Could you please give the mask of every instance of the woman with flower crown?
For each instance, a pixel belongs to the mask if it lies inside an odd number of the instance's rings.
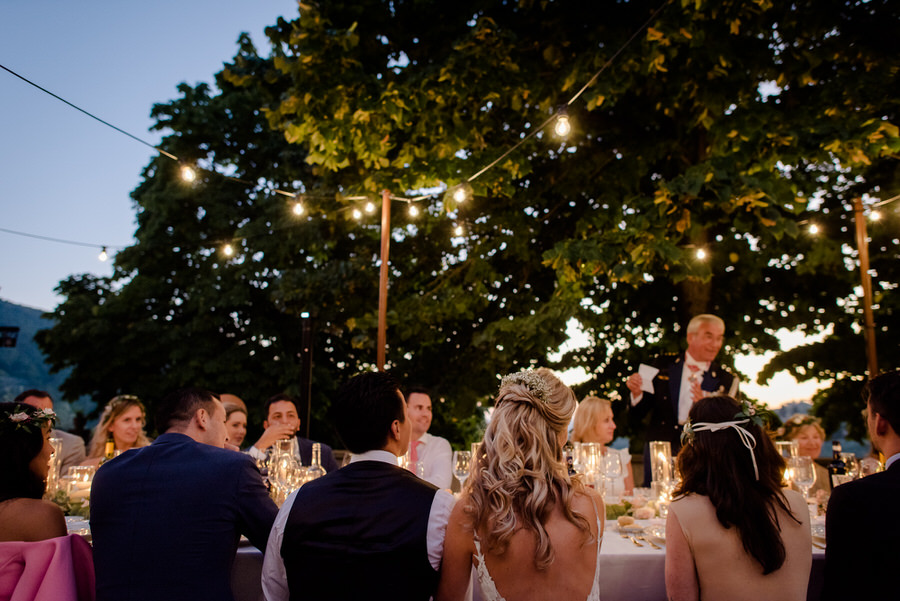
[[[562,452],[568,425],[576,406],[574,393],[549,370],[542,368],[508,375],[503,378],[489,425],[473,459],[471,474],[449,519],[444,546],[440,581],[436,598],[440,601],[464,599],[474,565],[482,597],[486,601],[513,601],[541,599],[598,601],[599,555],[605,515],[603,502],[599,494],[569,476]]]
[[[798,492],[784,488],[782,477],[785,464],[763,427],[763,421],[755,409],[726,396],[702,398],[691,408],[682,439],[684,444],[675,461],[682,478],[669,509],[666,527],[666,555],[665,574],[668,599],[672,601],[740,601],[744,600],[805,601],[812,558],[810,518],[805,501]]]
[[[0,541],[38,541],[66,535],[67,531],[63,513],[57,505],[42,499],[49,470],[49,462],[53,449],[49,441],[52,425],[55,415],[52,410],[40,409],[20,403],[0,403],[0,497]]]

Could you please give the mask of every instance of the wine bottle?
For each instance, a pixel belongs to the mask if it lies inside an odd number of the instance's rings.
[[[842,449],[840,441],[832,441],[832,460],[828,466],[828,472],[832,489],[848,480],[846,465],[841,456]]]
[[[577,473],[574,467],[574,457],[575,447],[571,442],[567,441],[563,448],[564,458],[566,463],[569,476],[573,476]]]
[[[306,481],[312,480],[325,475],[326,471],[321,464],[321,443],[313,443],[312,448],[311,463],[306,472]]]
[[[109,433],[104,446],[104,454],[100,460],[100,465],[111,459],[115,457],[115,441],[112,433]]]

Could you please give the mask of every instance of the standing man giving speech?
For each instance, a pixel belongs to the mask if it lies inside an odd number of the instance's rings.
[[[638,373],[631,374],[626,382],[630,395],[630,416],[633,425],[643,423],[649,414],[644,439],[644,485],[648,486],[651,479],[648,441],[671,441],[673,457],[680,448],[680,433],[693,403],[704,397],[716,394],[726,394],[736,398],[739,379],[714,360],[723,344],[725,327],[723,320],[714,315],[702,314],[692,318],[687,327],[687,351],[677,354],[658,357],[651,365],[642,364]]]

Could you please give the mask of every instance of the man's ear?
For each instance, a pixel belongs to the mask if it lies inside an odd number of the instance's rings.
[[[269,427],[269,424],[267,419],[263,421],[263,428],[266,429]]]
[[[206,430],[208,427],[208,422],[210,417],[207,411],[203,408],[200,408],[195,411],[194,420],[197,426],[202,430]]]
[[[400,440],[401,422],[398,420],[394,420],[391,425],[391,435],[394,439],[398,441]]]
[[[891,428],[890,424],[880,413],[875,413],[875,431],[878,436],[886,436]]]

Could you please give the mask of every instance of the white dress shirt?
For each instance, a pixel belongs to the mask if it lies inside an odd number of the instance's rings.
[[[703,375],[709,368],[709,362],[700,362],[696,360],[686,350],[679,395],[678,408],[678,424],[684,424],[688,419],[689,413],[694,401],[691,389],[692,385],[692,377],[698,384],[702,383]],[[691,369],[692,366],[697,368],[696,371]]]
[[[442,489],[450,489],[452,482],[452,450],[450,444],[446,439],[432,435],[426,432],[418,441],[417,453],[418,461],[422,462],[424,469],[423,479]]]
[[[263,562],[261,580],[263,593],[267,601],[289,601],[290,596],[286,572],[281,553],[284,529],[297,494],[296,490],[286,500],[278,512],[270,533]],[[448,520],[456,499],[448,492],[442,489],[437,491],[432,503],[427,524],[426,547],[430,565],[436,570],[440,569],[445,534]],[[382,450],[374,450],[350,457],[350,463],[361,461],[379,461],[397,465],[397,457],[392,453]]]

